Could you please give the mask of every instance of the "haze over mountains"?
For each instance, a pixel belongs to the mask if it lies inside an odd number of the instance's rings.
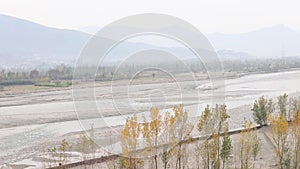
[[[264,28],[254,31],[246,33],[236,34],[221,34],[217,33],[213,34],[208,34],[207,37],[217,49],[224,49],[229,50],[246,52],[258,57],[281,57],[282,55],[287,56],[300,56],[300,47],[299,49],[300,41],[300,32],[291,29],[284,25],[280,24],[270,27]]]
[[[4,15],[0,15],[0,60],[1,64],[8,65],[21,63],[40,62],[55,62],[59,60],[66,61],[73,59],[78,55],[80,50],[84,44],[88,39],[90,35],[80,32],[72,30],[66,30],[51,28],[38,24],[29,21],[8,16]]]
[[[12,66],[16,65],[29,66],[35,66],[43,64],[69,63],[73,63],[79,55],[86,42],[91,36],[90,34],[77,30],[71,30],[51,28],[29,21],[4,15],[0,15],[0,66]],[[265,28],[250,32],[238,34],[222,34],[218,33],[206,35],[216,49],[219,50],[220,57],[237,58],[260,57],[281,57],[282,55],[289,56],[300,56],[300,32],[289,28],[283,25],[277,25],[271,27]],[[141,49],[152,45],[139,43],[129,43],[124,47]],[[90,28],[86,27],[84,31],[94,31]],[[93,27],[95,30],[97,27]],[[175,49],[181,51],[181,49]]]

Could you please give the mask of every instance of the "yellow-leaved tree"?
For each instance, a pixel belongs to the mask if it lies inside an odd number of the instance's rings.
[[[290,160],[290,158],[288,158],[288,145],[287,141],[288,135],[289,125],[286,116],[281,111],[280,115],[274,115],[270,118],[271,130],[272,139],[275,145],[275,151],[277,158],[277,162],[279,166],[281,169],[288,168],[289,168]]]
[[[173,108],[174,113],[174,117],[175,117],[173,125],[172,124],[173,129],[171,130],[175,131],[171,134],[173,134],[174,141],[177,143],[173,150],[174,155],[175,153],[176,158],[176,162],[175,169],[178,169],[185,168],[184,166],[187,164],[182,163],[182,158],[188,158],[183,155],[186,155],[186,148],[183,141],[188,139],[193,128],[193,126],[189,123],[188,118],[188,112],[183,109],[183,105],[181,103]]]
[[[171,115],[171,113],[170,112],[166,112],[164,115],[162,123],[163,133],[162,136],[162,150],[160,155],[163,166],[164,169],[167,169],[168,165],[170,160],[174,154],[173,147],[175,143],[174,142],[173,134],[174,132],[174,128],[173,126],[175,122],[175,115]]]
[[[291,127],[292,125],[291,134],[292,147],[291,151],[293,159],[292,162],[292,168],[298,169],[300,166],[300,128],[300,100],[298,99],[293,98],[292,103],[292,112]]]
[[[143,123],[141,128],[142,134],[143,137],[146,142],[145,150],[153,156],[153,160],[154,166],[155,169],[158,169],[158,162],[159,146],[161,145],[161,141],[159,137],[160,136],[163,129],[162,123],[162,117],[159,112],[159,109],[156,107],[150,109],[150,122],[147,121],[145,115],[144,118],[144,123]]]
[[[122,156],[120,164],[122,168],[131,169],[135,169],[142,165],[142,161],[138,159],[136,155],[138,146],[138,138],[140,134],[141,131],[139,123],[137,121],[137,116],[135,115],[126,120],[125,126],[121,132],[121,137],[120,135],[121,140],[122,154]]]

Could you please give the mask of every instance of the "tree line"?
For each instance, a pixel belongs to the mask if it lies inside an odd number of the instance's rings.
[[[102,81],[132,78],[135,74],[146,67],[158,67],[167,71],[170,73],[206,73],[206,67],[210,65],[204,66],[201,62],[194,60],[186,60],[184,65],[181,61],[169,63],[144,63],[146,64],[128,63],[119,65],[118,63],[107,65],[101,65],[97,68],[87,66],[85,67],[77,68],[81,73],[80,77],[75,78],[84,78],[93,79],[97,81]],[[59,64],[51,68],[44,68],[28,69],[0,68],[0,85],[4,86],[7,85],[18,84],[16,85],[27,84],[31,81],[47,82],[55,80],[72,80],[73,78],[74,67],[63,64]],[[274,72],[283,70],[288,69],[299,68],[300,62],[299,57],[284,57],[286,58],[258,59],[221,59],[222,64],[225,72],[247,73],[252,72]],[[155,70],[149,74],[149,77],[155,77]],[[214,64],[215,63],[211,63],[213,68]],[[98,70],[95,72],[91,71],[93,70]]]
[[[253,122],[245,120],[243,127],[237,138],[237,143],[234,147],[232,137],[229,133],[229,114],[228,116],[226,105],[216,105],[213,107],[207,106],[203,111],[196,125],[193,125],[188,119],[188,113],[183,109],[183,105],[178,105],[174,107],[172,112],[159,113],[158,107],[150,109],[150,119],[139,122],[136,116],[129,117],[120,135],[122,148],[122,157],[118,159],[118,164],[117,168],[126,169],[149,168],[162,169],[171,168],[179,169],[190,168],[219,169],[232,168],[251,169],[256,167],[257,158],[263,146],[262,142],[258,135],[257,126],[261,127],[265,127],[270,130],[270,137],[274,146],[273,152],[276,159],[276,163],[273,168],[287,169],[290,168],[298,169],[300,164],[300,98],[293,98],[288,99],[288,95],[285,94],[277,98],[277,104],[273,103],[272,99],[268,99],[263,96],[254,102],[252,110],[253,112]],[[192,137],[191,133],[195,129],[202,138],[195,143],[188,143]],[[189,158],[193,158],[196,164],[191,164]],[[190,153],[192,144],[195,153]]]

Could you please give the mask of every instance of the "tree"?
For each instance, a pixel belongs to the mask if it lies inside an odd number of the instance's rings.
[[[255,168],[255,164],[259,151],[260,153],[261,147],[261,142],[258,137],[257,134],[254,134],[252,138],[253,143],[252,144],[252,150],[253,164],[253,168]]]
[[[207,106],[202,113],[200,119],[198,123],[198,132],[201,134],[207,135],[208,133],[212,134],[203,144],[198,146],[198,150],[203,162],[205,168],[213,168],[220,169],[223,164],[223,168],[225,168],[231,154],[232,150],[231,140],[228,134],[229,129],[228,122],[229,117],[227,113],[226,105],[217,105],[213,108],[210,108],[207,104]]]
[[[61,163],[65,163],[63,164],[67,163],[67,159],[68,159],[66,155],[66,151],[67,151],[71,150],[72,146],[72,145],[68,143],[66,139],[63,139],[60,146],[59,145],[60,155],[60,159]]]
[[[226,136],[228,132],[229,128],[228,120],[227,120],[229,117],[227,113],[226,105],[220,105],[222,106],[216,105],[215,110],[215,115],[216,123],[214,124],[217,124],[216,130],[214,133],[218,135],[216,136],[215,137],[215,138],[217,142],[216,146],[217,152],[217,158],[215,164],[215,168],[219,168],[218,169],[221,167],[221,152],[222,144],[221,138],[227,137],[226,139],[230,139],[230,138]],[[227,160],[230,154],[227,154],[227,150],[225,149],[230,148],[231,145],[223,145],[227,148],[224,149],[224,154],[226,158],[223,160]],[[232,144],[229,142],[225,143],[228,144]],[[230,140],[225,140],[228,141]],[[228,146],[230,147],[227,147]]]
[[[25,79],[27,78],[27,73],[26,72],[22,72],[21,75],[22,78]]]
[[[147,122],[145,116],[144,118],[144,122],[142,125],[141,129],[143,137],[146,141],[147,146],[146,148],[150,149],[151,152],[153,152],[153,160],[155,165],[155,169],[158,169],[158,160],[157,160],[159,152],[158,150],[158,146],[159,146],[161,142],[159,142],[159,136],[162,131],[162,117],[159,113],[159,109],[156,107],[150,109],[150,119],[151,121],[149,123]]]
[[[150,125],[150,129],[153,140],[154,146],[156,151],[155,152],[154,159],[155,165],[155,169],[158,169],[158,162],[157,160],[158,152],[157,150],[159,145],[158,140],[159,139],[158,137],[161,131],[161,122],[162,124],[161,118],[162,118],[160,114],[159,113],[159,109],[157,108],[151,108],[150,113],[151,120]]]
[[[183,143],[184,140],[188,139],[189,136],[192,130],[193,129],[191,125],[189,125],[188,118],[188,114],[187,112],[183,110],[183,105],[181,104],[173,107],[173,109],[175,117],[174,121],[175,120],[172,127],[175,127],[171,130],[174,130],[173,137],[177,144],[175,147],[174,151],[176,155],[176,169],[181,169],[184,164],[182,162],[182,158],[184,158],[185,150]]]
[[[11,80],[15,79],[16,77],[16,73],[14,72],[9,71],[7,74],[8,79]]]
[[[92,124],[89,133],[83,132],[80,133],[79,139],[77,143],[77,148],[79,153],[80,151],[83,160],[86,160],[90,158],[95,158],[96,144],[94,141],[95,140],[94,133],[94,128]],[[94,156],[91,157],[90,154],[93,153],[94,153]]]
[[[253,117],[255,122],[261,126],[266,125],[267,123],[267,119],[270,114],[274,111],[274,106],[272,100],[272,99],[267,100],[264,96],[263,96],[254,102],[253,109]]]
[[[225,133],[224,137],[223,135],[222,143],[221,154],[220,154],[221,156],[223,169],[225,169],[228,159],[229,161],[230,156],[232,153],[233,148],[231,139],[229,135],[227,134],[229,133]]]
[[[30,79],[34,79],[38,78],[39,74],[39,71],[35,70],[31,70],[33,71],[30,71],[30,75],[29,73]]]
[[[285,94],[280,96],[276,99],[278,99],[278,103],[279,111],[280,116],[285,117],[287,117],[287,100],[288,96],[289,95]]]
[[[298,169],[300,166],[300,133],[300,116],[299,112],[294,111],[293,113],[293,117],[291,122],[292,126],[291,135],[292,147],[291,151],[293,159],[292,164],[292,165],[294,169]]]
[[[200,119],[197,125],[199,133],[201,134],[203,131],[207,131],[208,130],[204,130],[210,128],[209,125],[211,118],[212,114],[211,116],[211,111],[209,105],[207,105],[203,112],[202,111]]]
[[[141,131],[139,123],[137,121],[137,116],[135,115],[126,120],[125,126],[121,132],[121,137],[122,157],[121,159],[122,163],[122,167],[126,168],[127,169],[135,169],[139,166],[142,165],[142,161],[133,156],[135,155],[137,149],[138,143],[138,138],[140,134],[140,130]]]
[[[6,76],[5,74],[5,70],[3,69],[1,69],[0,74],[0,80],[4,80]]]
[[[271,131],[272,139],[275,145],[275,152],[277,156],[277,162],[281,169],[283,169],[289,165],[289,158],[287,158],[288,152],[287,137],[288,139],[288,127],[289,129],[287,118],[281,115],[275,115],[272,117],[271,118]]]
[[[48,152],[51,153],[52,159],[56,164],[57,161],[57,166],[61,166],[67,163],[68,161],[68,155],[67,157],[66,152],[71,150],[72,149],[72,145],[68,143],[66,139],[63,139],[61,142],[59,147],[57,148],[56,146],[52,148],[50,148],[49,147]],[[58,158],[58,159],[56,158],[57,156]],[[51,168],[51,165],[50,166]]]
[[[291,113],[295,118],[296,115],[297,117],[300,112],[300,98],[293,98],[295,97],[289,99],[291,100],[289,101],[290,105],[289,118],[290,116]]]
[[[175,153],[172,148],[172,147],[174,143],[173,132],[174,134],[174,128],[173,126],[175,122],[175,116],[170,113],[171,112],[166,112],[163,118],[162,125],[163,131],[162,142],[163,146],[161,154],[160,153],[161,160],[163,164],[164,169],[167,169],[168,164],[171,158],[174,154]]]
[[[55,69],[50,69],[48,72],[48,74],[50,78],[50,79],[55,80],[56,80],[61,76],[61,72],[59,70]]]
[[[237,149],[238,149],[238,155],[240,163],[240,168],[243,169],[250,169],[252,166],[254,169],[255,165],[256,158],[260,150],[261,144],[260,140],[258,138],[257,133],[253,127],[252,123],[247,121],[245,121],[244,124],[244,128],[241,132],[239,137]]]
[[[201,114],[199,121],[197,125],[199,134],[202,135],[206,135],[210,133],[209,129],[211,129],[211,127],[212,113],[210,108],[209,105],[207,105],[204,110]],[[207,138],[204,142],[197,145],[197,150],[198,154],[197,155],[202,159],[198,160],[203,162],[202,163],[203,168],[208,169],[210,168],[210,160],[211,162],[210,155],[211,157],[210,152],[211,148],[209,142],[211,141],[208,139]],[[199,165],[198,163],[198,167],[199,169]]]

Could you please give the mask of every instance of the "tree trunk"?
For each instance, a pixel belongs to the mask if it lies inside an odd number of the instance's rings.
[[[157,155],[155,155],[154,158],[155,164],[155,168],[158,169],[157,159]]]
[[[164,165],[164,169],[167,169],[167,162],[165,162]]]

